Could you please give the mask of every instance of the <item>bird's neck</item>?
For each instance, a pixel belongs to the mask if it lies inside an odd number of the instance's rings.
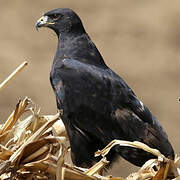
[[[58,35],[58,45],[56,54],[55,59],[59,60],[68,59],[73,59],[86,63],[90,64],[99,65],[106,67],[106,66],[102,57],[98,50],[94,44],[86,33],[63,33]]]

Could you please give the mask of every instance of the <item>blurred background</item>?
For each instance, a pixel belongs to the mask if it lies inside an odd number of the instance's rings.
[[[1,24],[0,33],[0,81],[2,82],[18,65],[24,61],[28,61],[29,65],[12,81],[0,92],[0,119],[2,123],[7,119],[19,99],[28,96],[37,104],[41,107],[41,114],[56,114],[56,104],[54,95],[49,82],[49,74],[56,49],[57,41],[56,35],[50,29],[42,28],[38,33],[35,29],[35,23],[43,14],[49,10],[60,7],[66,7],[71,8],[78,13],[82,20],[86,30],[100,51],[106,63],[123,78],[135,92],[138,97],[148,106],[163,126],[167,133],[174,147],[176,153],[180,153],[180,144],[179,142],[180,132],[179,128],[180,124],[180,105],[178,101],[180,94],[180,82],[179,84],[180,71],[180,1],[176,0],[169,2],[168,0],[160,1],[151,1],[141,0],[137,1],[129,0],[100,0],[96,1],[80,0],[46,0],[48,1],[40,0],[35,1],[25,0],[0,0],[0,20]],[[110,173],[114,175],[126,176],[137,168],[121,159],[117,163],[113,168]]]

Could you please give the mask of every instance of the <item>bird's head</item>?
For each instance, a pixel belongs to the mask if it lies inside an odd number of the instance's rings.
[[[72,10],[67,8],[59,8],[50,11],[46,13],[37,21],[36,26],[37,31],[39,27],[47,27],[55,31],[58,36],[60,35],[58,34],[71,32],[80,33],[85,32],[81,21],[77,14]]]

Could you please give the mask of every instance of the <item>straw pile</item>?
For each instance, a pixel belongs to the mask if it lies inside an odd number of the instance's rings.
[[[15,109],[4,124],[0,124],[0,179],[16,179],[20,180],[24,179],[31,180],[44,180],[48,179],[67,180],[144,180],[148,179],[157,180],[164,180],[168,178],[173,179],[171,178],[179,179],[180,171],[179,167],[180,165],[180,157],[178,157],[173,161],[164,157],[157,149],[153,149],[142,143],[138,142],[130,142],[118,140],[113,141],[102,150],[95,153],[95,156],[102,156],[102,158],[99,162],[89,169],[79,168],[65,162],[65,157],[70,149],[66,132],[59,113],[55,115],[41,116],[39,108],[27,97],[18,102]],[[139,148],[151,153],[158,157],[148,161],[136,172],[131,174],[126,178],[107,176],[102,176],[102,170],[108,163],[105,156],[113,146],[118,144],[122,146],[127,146]],[[25,62],[19,67],[0,85],[0,89],[22,69],[28,64]]]

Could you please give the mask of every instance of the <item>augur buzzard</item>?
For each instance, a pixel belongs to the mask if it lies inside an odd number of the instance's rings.
[[[73,163],[78,166],[85,167],[89,167],[98,159],[94,157],[94,152],[105,147],[110,142],[115,139],[131,141],[139,141],[144,143],[153,148],[157,149],[167,157],[174,158],[174,152],[166,134],[159,123],[149,110],[137,97],[132,90],[123,79],[108,67],[105,63],[100,53],[86,32],[78,15],[70,9],[60,8],[45,13],[37,22],[36,28],[47,27],[53,30],[57,34],[58,40],[57,50],[54,59],[50,76],[50,81],[56,97],[57,105],[58,109],[63,111],[62,119],[65,125],[69,138]],[[116,145],[107,156],[107,159],[112,162],[119,155],[135,165],[142,166],[148,160],[155,157],[153,155],[142,150],[128,147],[121,147]]]

